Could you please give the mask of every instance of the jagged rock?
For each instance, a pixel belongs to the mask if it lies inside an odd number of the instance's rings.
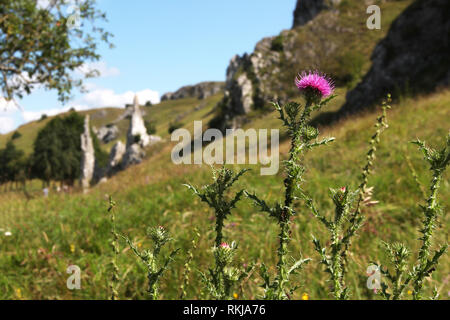
[[[393,94],[404,91],[410,94],[430,91],[439,86],[450,86],[450,61],[449,57],[450,47],[450,0],[418,0],[409,6],[393,23],[386,37],[376,46],[371,58],[373,63],[371,68],[358,86],[347,94],[347,101],[341,110],[341,114],[349,114],[370,106],[377,102],[389,92]]]
[[[139,144],[135,143],[126,148],[126,152],[123,157],[123,159],[121,165],[121,169],[125,169],[131,165],[137,164],[141,163],[143,159],[145,156],[145,152],[141,146]]]
[[[310,21],[318,15],[322,10],[326,9],[328,4],[326,0],[298,0],[294,11],[294,15],[293,28],[303,25]]]
[[[84,123],[84,131],[81,137],[81,152],[82,150],[81,159],[81,174],[80,181],[83,188],[88,188],[94,175],[95,163],[95,153],[92,138],[90,133],[89,120],[89,115],[86,115]]]
[[[170,100],[180,99],[185,98],[189,98],[191,97],[199,99],[204,99],[208,97],[218,93],[223,90],[224,86],[224,82],[202,82],[195,85],[189,86],[185,86],[174,92],[165,93],[161,98],[161,101]]]
[[[117,141],[111,149],[109,157],[108,166],[108,167],[107,171],[109,175],[115,172],[119,167],[122,161],[124,155],[126,151],[126,147],[121,141]]]
[[[154,135],[148,135],[142,115],[139,106],[137,96],[135,96],[132,110],[129,129],[128,129],[126,146],[120,167],[121,169],[125,169],[131,165],[140,163],[145,156],[145,152],[144,148],[161,141],[161,137]],[[118,154],[113,156],[111,151],[110,160],[110,165],[115,165],[116,167],[119,156]],[[116,152],[123,148],[116,143]],[[111,161],[113,157],[115,161]]]
[[[347,38],[355,32],[339,19],[339,12],[336,6],[341,2],[332,0],[320,1],[298,0],[295,17],[299,15],[299,10],[308,10],[314,7],[318,10],[314,15],[310,15],[310,22],[303,26],[283,31],[277,36],[264,38],[257,43],[253,52],[232,58],[227,69],[224,98],[218,103],[215,117],[209,123],[210,127],[218,128],[223,131],[227,128],[240,127],[247,121],[246,115],[252,110],[262,109],[272,101],[277,101],[282,104],[299,94],[294,84],[294,79],[297,73],[305,70],[318,69],[325,72],[334,73],[329,67],[338,65],[342,54],[342,46],[346,46],[340,39]],[[357,5],[365,12],[365,4],[358,3]],[[305,11],[304,16],[310,14]]]
[[[130,124],[127,134],[127,150],[132,144],[137,144],[141,147],[145,147],[150,143],[150,138],[147,132],[138,101],[137,96],[135,96],[133,105],[132,109]]]
[[[117,139],[119,132],[118,127],[115,125],[111,124],[111,125],[104,126],[98,129],[93,130],[96,135],[98,139],[104,143],[108,143],[116,139]]]

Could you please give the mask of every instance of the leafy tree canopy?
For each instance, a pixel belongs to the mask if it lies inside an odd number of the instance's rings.
[[[73,88],[78,87],[82,89],[82,80],[75,77],[74,71],[88,61],[97,61],[100,57],[97,51],[98,42],[104,42],[112,46],[110,40],[111,34],[98,25],[99,21],[106,20],[105,14],[97,9],[95,0],[0,0],[0,87],[3,97],[9,100],[30,93],[32,89],[38,85],[47,89],[57,90],[60,102],[67,101]],[[99,72],[95,70],[84,71],[84,77],[96,76]]]

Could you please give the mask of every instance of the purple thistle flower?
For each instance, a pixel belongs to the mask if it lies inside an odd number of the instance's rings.
[[[329,96],[332,94],[335,87],[333,81],[329,77],[324,74],[320,73],[316,71],[310,71],[308,72],[303,72],[295,78],[295,83],[299,90],[307,95],[313,94],[319,98],[324,98]]]

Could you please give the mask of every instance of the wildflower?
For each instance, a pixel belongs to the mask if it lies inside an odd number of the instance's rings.
[[[309,300],[309,295],[307,293],[303,293],[302,296],[302,300]]]
[[[20,287],[19,289],[18,287],[15,291],[17,297],[20,301],[22,299],[22,295]]]
[[[70,250],[73,254],[75,251],[75,245],[74,244],[70,244]]]
[[[140,241],[138,244],[138,248],[141,248],[142,247],[142,243]]]
[[[324,74],[320,73],[316,71],[312,72],[307,72],[309,73],[304,72],[298,75],[295,79],[295,83],[297,87],[301,92],[305,94],[307,100],[316,101],[331,95],[334,89],[334,84],[330,78]]]
[[[224,242],[223,241],[220,245],[220,247],[226,249],[230,249],[230,247],[228,243]]]
[[[341,192],[345,193],[346,191],[346,187],[344,186],[345,187],[341,187],[340,190]]]
[[[7,237],[12,236],[12,233],[9,231],[8,231],[3,234]]]
[[[234,299],[238,299],[238,294],[237,293],[233,293],[233,297]]]
[[[408,295],[412,295],[413,294],[412,290],[408,290],[407,293]]]

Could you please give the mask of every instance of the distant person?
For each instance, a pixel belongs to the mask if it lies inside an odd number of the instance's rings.
[[[49,190],[47,187],[43,189],[44,197],[48,197],[49,191]]]

